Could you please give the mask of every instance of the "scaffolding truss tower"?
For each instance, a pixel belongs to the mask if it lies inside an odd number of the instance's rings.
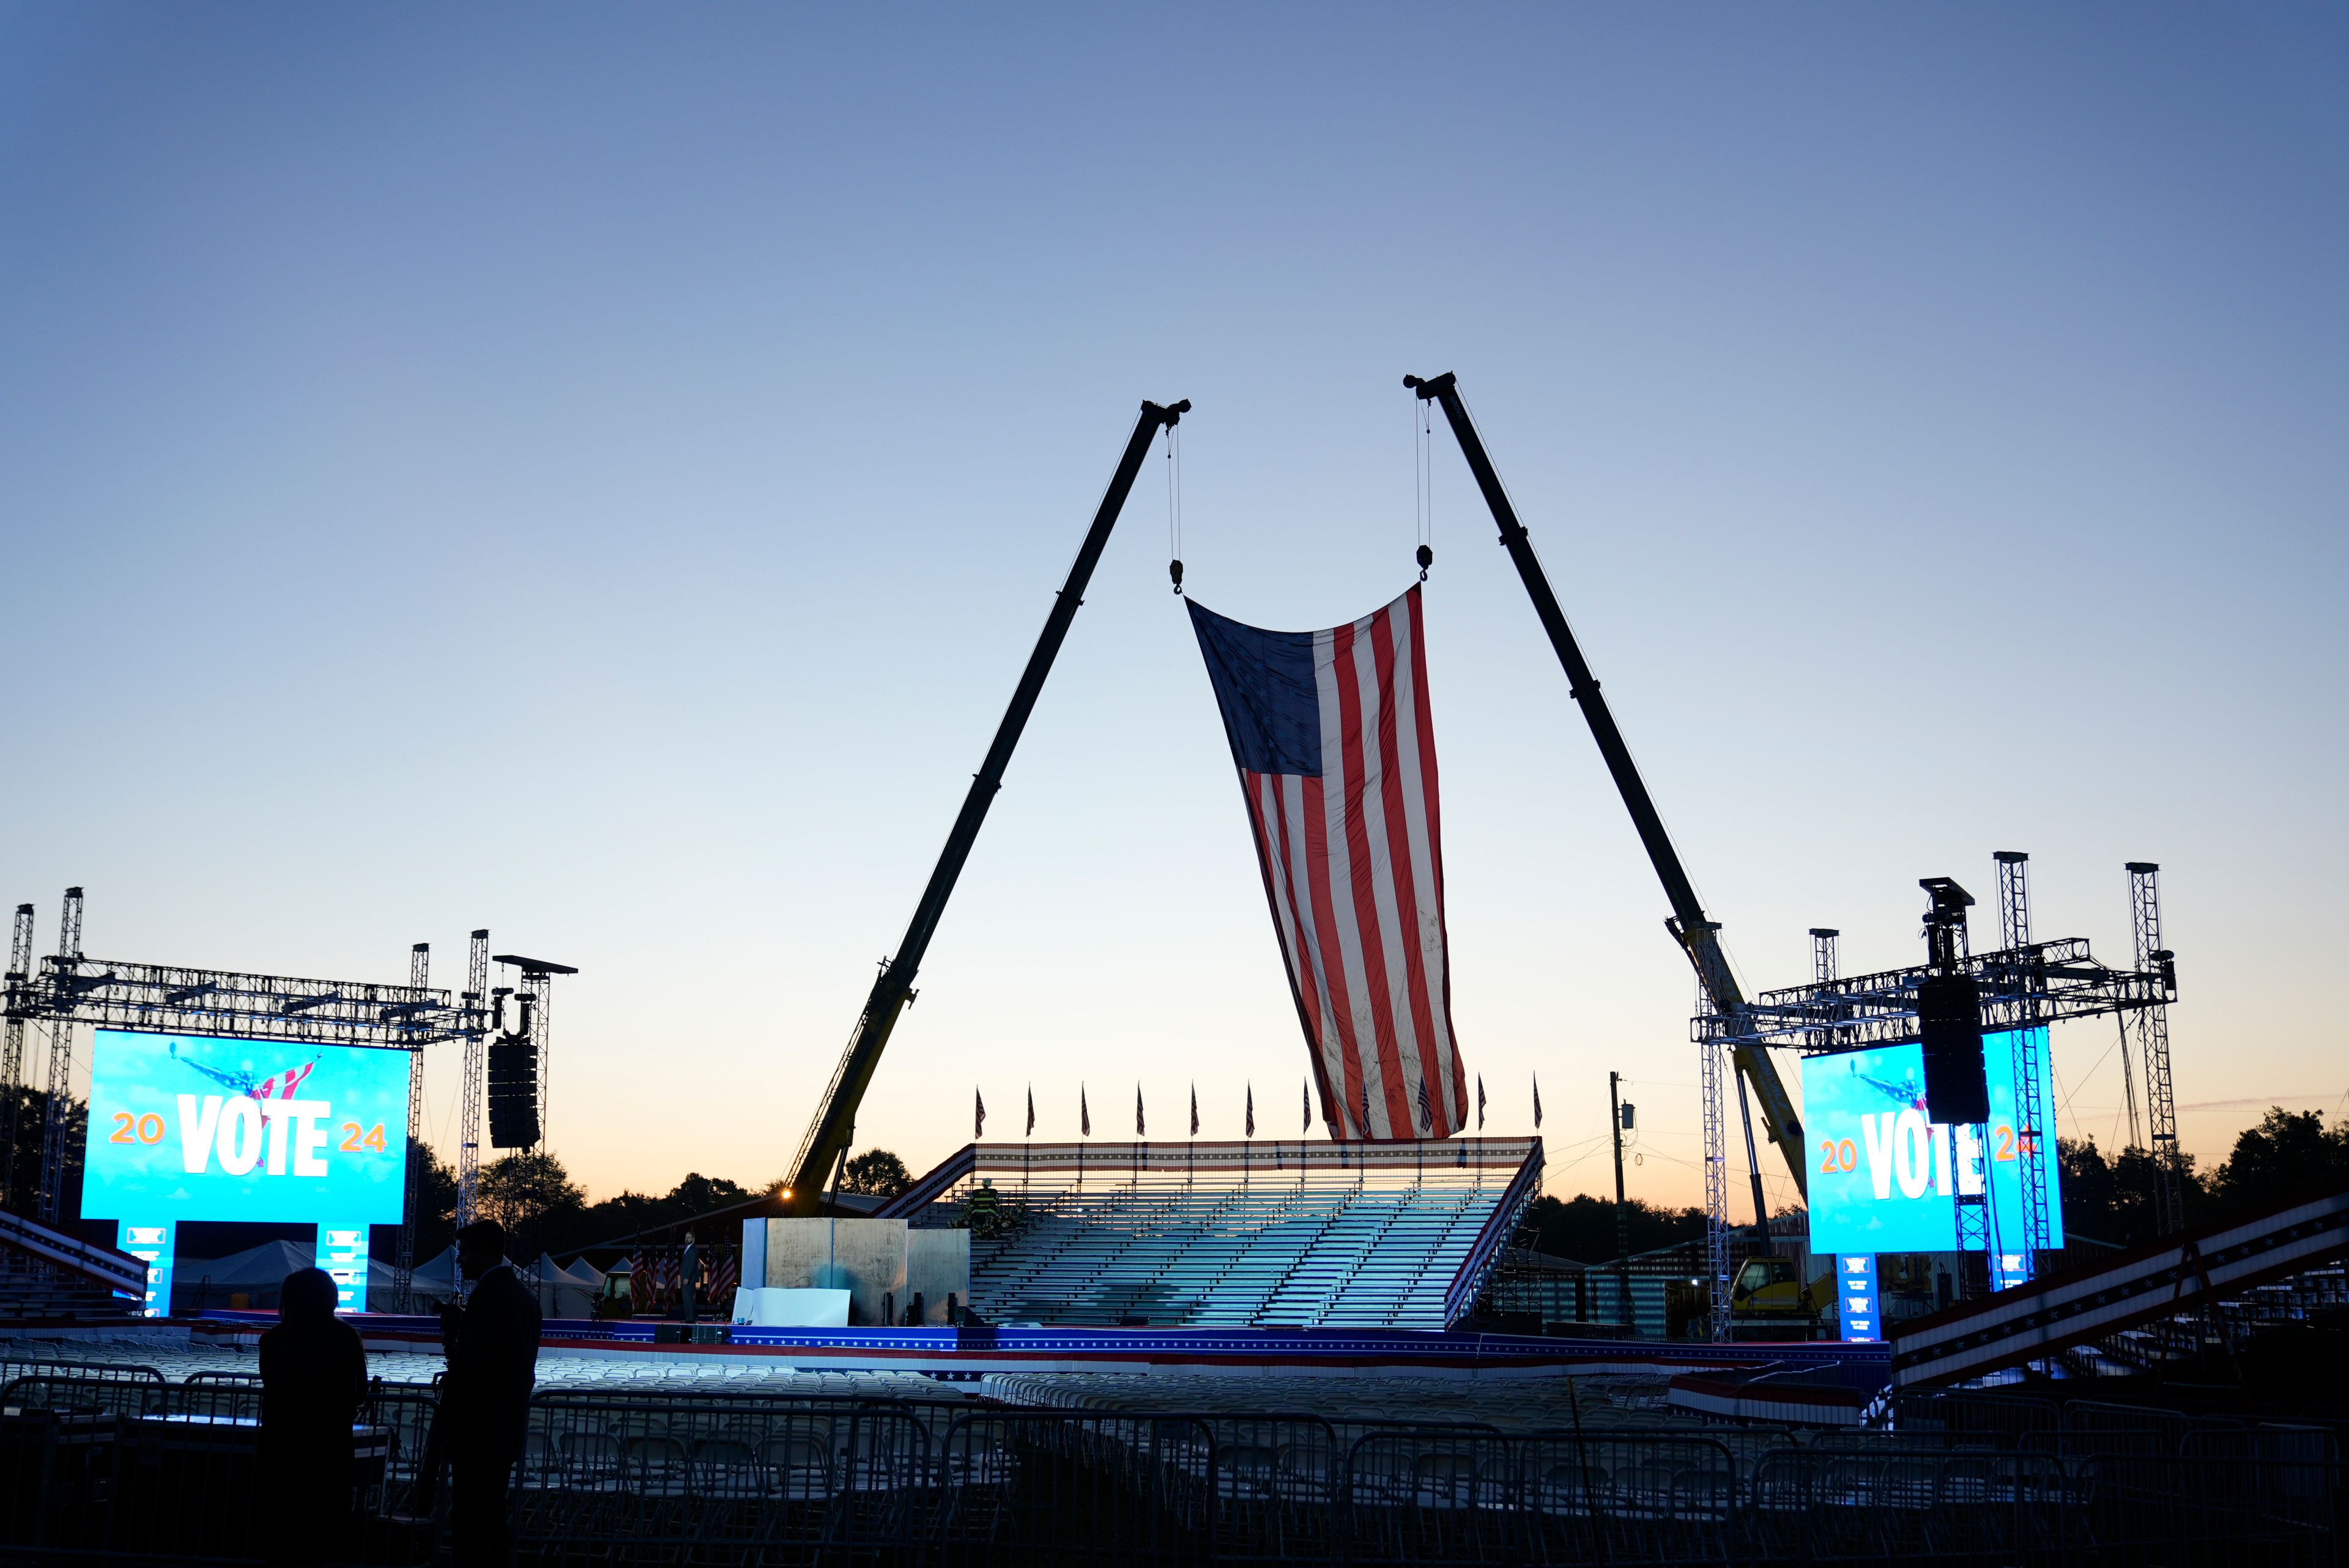
[[[480,1166],[480,1148],[484,1049],[488,1030],[494,1022],[489,1012],[489,929],[478,928],[470,934],[465,1003],[476,1023],[464,1036],[460,1091],[460,1136],[457,1167],[458,1191],[454,1224],[460,1230],[476,1217]]]
[[[42,1224],[54,1226],[60,1221],[68,1129],[67,1114],[72,1067],[73,1021],[69,1011],[51,1015],[49,1060],[43,1130],[42,1159],[36,1201],[36,1217]],[[50,961],[61,969],[60,981],[70,1002],[78,982],[73,972],[82,954],[84,892],[80,886],[67,888],[60,916],[60,940],[57,958]]]
[[[1729,1053],[1718,1040],[1702,1036],[1698,1040],[1703,1117],[1703,1167],[1707,1223],[1707,1282],[1710,1287],[1709,1338],[1716,1344],[1730,1340],[1732,1318],[1729,1197],[1730,1179],[1726,1158],[1726,1112],[1723,1076]],[[1698,994],[1699,1016],[1710,1014],[1710,996],[1700,987]]]
[[[424,1162],[419,1157],[422,1147],[425,1110],[423,1065],[420,1050],[411,1055],[409,1078],[408,1133],[402,1213],[408,1220],[400,1228],[395,1257],[392,1298],[397,1311],[404,1313],[413,1311],[413,1277],[415,1262],[415,1220],[419,1210]],[[410,948],[409,989],[419,992],[429,989],[429,943],[419,942]]]
[[[2044,1035],[2033,1012],[2034,995],[2026,989],[2018,1000],[2022,1012],[2012,1037],[2013,1113],[2019,1158],[2016,1162],[2021,1213],[2016,1216],[2017,1243],[2013,1269],[2003,1268],[2003,1256],[1991,1272],[1994,1284],[2017,1283],[2037,1276],[2041,1253],[2051,1249],[2053,1233],[2044,1158],[2028,1157],[2041,1153],[2049,1117],[2042,1096]],[[1993,856],[1998,867],[2002,949],[2025,951],[2032,944],[2026,853],[2002,850]]]
[[[14,1204],[18,1132],[22,1111],[25,1020],[16,1013],[15,1003],[18,990],[26,983],[31,967],[34,939],[34,906],[28,903],[17,905],[13,920],[9,963],[5,977],[7,1014],[0,1031],[0,1106],[5,1106],[5,1142],[0,1144],[0,1206]]]
[[[2147,1139],[2156,1171],[2156,1220],[2161,1234],[2184,1229],[2182,1156],[2178,1133],[2166,1006],[2159,1001],[2138,1011],[2135,1021],[2144,1082]],[[2133,932],[2137,967],[2162,976],[2165,996],[2175,996],[2175,956],[2163,946],[2157,863],[2131,862],[2126,867],[2130,881]]]

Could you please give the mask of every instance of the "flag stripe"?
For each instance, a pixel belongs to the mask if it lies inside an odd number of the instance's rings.
[[[1410,848],[1408,817],[1404,804],[1398,728],[1408,688],[1408,660],[1399,671],[1395,656],[1398,634],[1407,623],[1407,607],[1399,604],[1381,612],[1373,643],[1377,688],[1390,695],[1379,707],[1375,733],[1380,768],[1380,842],[1386,867],[1382,912],[1392,930],[1387,948],[1402,959],[1402,974],[1390,976],[1399,1045],[1414,1082],[1415,1101],[1427,1108],[1433,1137],[1447,1137],[1454,1129],[1449,1096],[1440,1093],[1444,1082],[1436,1051],[1425,983],[1423,944],[1420,941],[1416,875]]]
[[[1420,947],[1428,968],[1430,1014],[1438,1033],[1438,1057],[1456,1115],[1464,1118],[1466,1108],[1464,1075],[1453,1030],[1440,826],[1440,793],[1426,672],[1424,628],[1421,597],[1409,595],[1411,707],[1413,742],[1403,765],[1411,772],[1411,787],[1405,793],[1414,875],[1424,892],[1430,917],[1421,930]]]
[[[1300,952],[1294,890],[1288,874],[1285,820],[1281,809],[1279,780],[1276,776],[1242,769],[1241,781],[1258,853],[1261,870],[1299,1016],[1309,1041],[1319,1041],[1324,1012],[1319,983],[1310,974],[1300,974],[1297,954]],[[1324,1078],[1319,1051],[1312,1053],[1316,1079]],[[1324,1080],[1324,1100],[1329,1096]]]
[[[1327,1119],[1339,1126],[1332,1106],[1350,1102],[1347,1054],[1337,1032],[1334,1005],[1320,961],[1319,936],[1311,918],[1312,901],[1304,857],[1299,852],[1304,841],[1305,780],[1296,775],[1258,775],[1266,778],[1280,808],[1279,873],[1294,926],[1285,955],[1293,976],[1302,976],[1304,996],[1309,1012],[1309,1050]]]
[[[1348,962],[1345,977],[1356,1018],[1356,1033],[1369,1033],[1376,1071],[1369,1110],[1372,1137],[1390,1138],[1409,1124],[1408,1101],[1388,998],[1384,960],[1373,889],[1380,878],[1366,815],[1361,725],[1362,712],[1355,656],[1358,626],[1351,623],[1330,631],[1329,661],[1316,660],[1326,718],[1334,710],[1339,722],[1336,751],[1341,764],[1334,781],[1326,771],[1331,752],[1325,731],[1325,794],[1335,796],[1342,814],[1340,836],[1346,854],[1343,877],[1332,873]]]
[[[1333,898],[1332,885],[1343,862],[1342,800],[1340,804],[1340,831],[1334,840],[1327,829],[1327,785],[1335,780],[1300,780],[1304,823],[1304,861],[1294,872],[1304,880],[1308,906],[1312,911],[1321,982],[1331,1004],[1325,1038],[1334,1033],[1347,1093],[1341,1109],[1356,1125],[1358,1138],[1373,1136],[1364,1125],[1361,1106],[1377,1064],[1362,1051],[1357,1025],[1368,1019],[1360,1016],[1352,999],[1360,993],[1360,981],[1350,973],[1346,957],[1347,934],[1340,924],[1340,904]]]
[[[1395,606],[1398,625],[1392,641],[1393,697],[1387,708],[1394,722],[1392,794],[1398,803],[1400,822],[1394,824],[1399,885],[1411,905],[1413,1017],[1419,1031],[1422,1070],[1434,1077],[1438,1123],[1449,1131],[1461,1129],[1467,1115],[1465,1087],[1451,1040],[1441,894],[1436,868],[1436,842],[1431,825],[1435,805],[1423,680],[1424,656],[1417,599],[1407,599]]]

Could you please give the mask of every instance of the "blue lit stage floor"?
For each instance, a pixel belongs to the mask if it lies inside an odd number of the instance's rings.
[[[740,1331],[740,1343],[723,1345],[654,1345],[652,1323],[611,1324],[550,1322],[537,1373],[540,1388],[581,1393],[973,1398],[1052,1408],[1133,1411],[1309,1410],[1333,1422],[1478,1421],[1506,1431],[1564,1427],[1690,1429],[1702,1415],[1735,1418],[1746,1412],[1707,1406],[1752,1392],[1721,1388],[1754,1374],[1811,1385],[1803,1397],[1842,1405],[1843,1424],[1888,1380],[1883,1347],[1829,1344],[1672,1345],[1388,1332],[1142,1329]],[[66,1361],[146,1366],[176,1383],[194,1373],[254,1372],[254,1346],[274,1315],[254,1313],[104,1330],[43,1331],[0,1344],[0,1361]],[[443,1367],[435,1319],[368,1314],[357,1319],[368,1345],[369,1372],[389,1383],[426,1386]]]
[[[1584,1340],[1470,1334],[1319,1329],[1055,1328],[792,1329],[735,1327],[725,1345],[656,1344],[654,1323],[551,1320],[544,1325],[541,1380],[570,1382],[574,1362],[641,1371],[661,1366],[711,1378],[800,1373],[916,1374],[930,1378],[973,1379],[990,1375],[1071,1373],[1489,1379],[1609,1375],[1658,1376],[1771,1366],[1788,1372],[1816,1370],[1855,1387],[1879,1388],[1889,1377],[1886,1346],[1826,1343],[1709,1344]],[[439,1355],[439,1326],[434,1318],[365,1314],[357,1319],[372,1356]],[[251,1345],[273,1316],[223,1314],[193,1326],[195,1335],[222,1347]]]

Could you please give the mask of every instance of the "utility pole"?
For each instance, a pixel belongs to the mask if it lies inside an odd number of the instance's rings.
[[[1626,1326],[1634,1326],[1628,1275],[1629,1237],[1621,1137],[1623,1119],[1619,1092],[1619,1074],[1609,1071],[1610,1116],[1615,1185],[1615,1213],[1618,1245],[1617,1270],[1619,1287],[1619,1310],[1620,1320]]]

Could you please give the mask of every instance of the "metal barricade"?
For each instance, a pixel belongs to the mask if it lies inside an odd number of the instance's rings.
[[[525,1554],[551,1561],[583,1555],[660,1561],[692,1558],[781,1563],[812,1559],[822,1546],[884,1545],[908,1538],[932,1469],[929,1434],[910,1413],[867,1407],[718,1400],[663,1403],[637,1399],[595,1400],[567,1397],[533,1402],[514,1495],[516,1542]]]
[[[1523,1443],[1486,1428],[1429,1426],[1393,1428],[1366,1433],[1352,1444],[1347,1456],[1344,1530],[1345,1554],[1350,1562],[1397,1564],[1427,1562],[1507,1563],[1525,1560],[1525,1455]]]
[[[102,1369],[64,1367],[53,1372],[37,1372],[16,1376],[0,1390],[0,1407],[67,1413],[99,1412],[131,1417],[163,1413],[170,1386],[159,1373],[148,1368],[119,1369],[145,1373],[143,1376],[97,1376]]]
[[[2073,1457],[2045,1450],[2012,1425],[1813,1436],[1726,1428],[1704,1435],[1598,1424],[1521,1435],[1466,1423],[1337,1425],[1307,1413],[1078,1411],[819,1396],[604,1397],[564,1389],[534,1400],[509,1504],[522,1562],[751,1568],[1207,1563],[1860,1563],[1889,1568],[1903,1563],[2335,1563],[2345,1470],[2335,1435],[2322,1426],[2189,1423],[2175,1453],[2147,1452],[2165,1426],[2090,1409],[2073,1435],[2115,1430],[2128,1450]],[[56,1368],[7,1386],[49,1407],[0,1418],[0,1557],[228,1563],[264,1553],[283,1511],[265,1492],[251,1378],[90,1378]],[[374,1385],[363,1408],[357,1485],[333,1534],[337,1561],[421,1566],[447,1549],[444,1522],[409,1521],[436,1400],[424,1386]]]
[[[1334,1523],[1343,1494],[1347,1445],[1330,1421],[1302,1413],[1218,1414],[1198,1416],[1213,1438],[1213,1551],[1217,1561],[1299,1563],[1337,1561],[1343,1544]]]
[[[921,1542],[938,1562],[988,1564],[1154,1563],[1206,1560],[1211,1549],[1219,1472],[1216,1440],[1208,1418],[1178,1415],[1115,1415],[1083,1411],[998,1409],[963,1415],[949,1427],[938,1451],[936,1492]]]

